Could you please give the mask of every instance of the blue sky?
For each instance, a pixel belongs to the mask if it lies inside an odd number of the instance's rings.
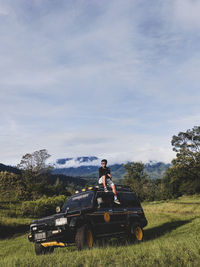
[[[0,157],[0,162],[8,164],[17,164],[24,153],[46,148],[52,156],[52,160],[62,157],[93,155],[108,158],[112,163],[130,160],[140,160],[144,162],[151,160],[170,162],[175,155],[172,151],[170,142],[173,135],[199,124],[200,118],[200,48],[200,2],[196,0],[130,0],[112,0],[108,1],[86,0],[0,0]]]

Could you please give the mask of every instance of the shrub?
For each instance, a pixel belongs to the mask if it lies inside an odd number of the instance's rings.
[[[63,195],[59,195],[61,196],[49,197],[44,196],[44,197],[34,201],[27,201],[23,202],[21,208],[22,214],[23,216],[34,217],[41,217],[50,215],[55,213],[56,206],[61,206],[64,204],[68,197]]]

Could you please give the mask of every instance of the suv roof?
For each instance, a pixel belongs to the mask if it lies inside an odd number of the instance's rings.
[[[100,185],[96,186],[90,186],[86,188],[84,188],[80,191],[76,191],[75,194],[76,194],[88,191],[102,191],[104,189],[103,185]],[[123,191],[124,192],[131,192],[136,193],[130,188],[132,187],[124,185],[116,184],[115,183],[116,189],[119,192]],[[109,189],[111,190],[112,189],[108,188]]]

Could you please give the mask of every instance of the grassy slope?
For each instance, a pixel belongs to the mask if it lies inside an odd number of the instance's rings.
[[[79,252],[74,248],[57,248],[52,255],[34,256],[33,244],[28,242],[27,238],[27,234],[25,235],[9,239],[0,240],[0,266],[60,266],[137,266],[200,266],[200,203],[200,196],[193,197],[183,197],[177,200],[166,202],[161,202],[143,203],[143,207],[145,211],[149,224],[145,229],[145,242],[138,244],[127,244],[122,242],[117,245],[108,244],[103,247],[96,247],[91,250],[87,250]]]

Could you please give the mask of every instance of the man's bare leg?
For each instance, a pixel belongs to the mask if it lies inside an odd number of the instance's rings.
[[[115,185],[112,186],[113,194],[116,195],[117,195],[116,189]]]
[[[102,181],[104,188],[104,192],[108,192],[108,190],[106,184],[106,176],[104,174],[102,177]]]
[[[117,194],[115,185],[113,185],[112,188],[114,196],[114,201],[116,204],[120,204],[120,203],[117,197]]]
[[[106,176],[104,174],[102,177],[102,180],[104,188],[106,187]]]

